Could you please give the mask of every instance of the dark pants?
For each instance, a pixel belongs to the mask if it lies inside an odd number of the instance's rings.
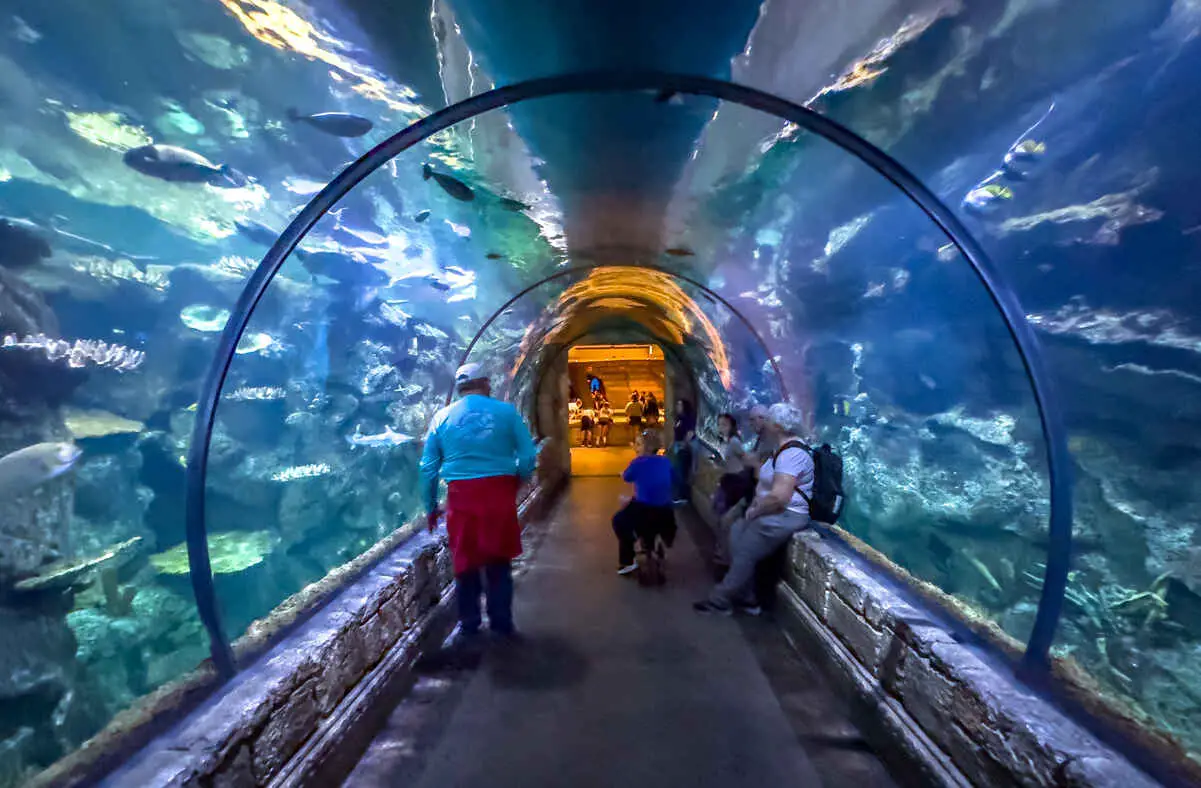
[[[613,516],[613,529],[619,543],[619,565],[624,567],[633,564],[635,560],[637,542],[641,539],[644,551],[653,550],[656,542],[660,538],[669,547],[673,544],[676,533],[674,510],[669,506],[653,506],[636,501],[632,501]]]
[[[483,568],[465,572],[456,576],[457,592],[461,630],[467,634],[478,632],[482,622],[480,596],[486,594],[488,616],[491,630],[500,634],[511,634],[514,629],[512,614],[513,584],[510,561],[488,564]]]
[[[676,499],[690,499],[693,464],[693,451],[690,442],[679,441],[673,445],[674,460],[676,469]]]

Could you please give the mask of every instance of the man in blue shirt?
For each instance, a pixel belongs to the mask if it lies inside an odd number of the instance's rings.
[[[465,364],[457,370],[455,380],[459,399],[435,414],[427,433],[420,467],[423,494],[430,532],[438,526],[438,479],[447,481],[447,527],[456,580],[461,632],[468,637],[478,632],[482,622],[479,597],[486,591],[489,625],[494,634],[513,635],[511,561],[523,552],[516,500],[519,483],[533,476],[538,452],[526,425],[514,405],[491,398],[490,382],[478,364]]]

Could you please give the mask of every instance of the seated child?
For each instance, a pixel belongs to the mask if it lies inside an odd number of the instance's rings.
[[[638,570],[636,559],[636,543],[641,540],[644,551],[648,554],[655,550],[658,539],[669,548],[675,542],[676,526],[672,501],[673,479],[673,465],[667,457],[659,454],[660,440],[657,431],[647,430],[641,433],[639,455],[633,459],[621,477],[635,486],[633,499],[623,495],[624,507],[613,517],[613,528],[619,543],[619,574],[628,575]]]

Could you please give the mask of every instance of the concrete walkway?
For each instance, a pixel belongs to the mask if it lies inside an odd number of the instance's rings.
[[[709,577],[684,528],[668,559],[668,586],[653,590],[616,575],[616,547],[609,523],[624,485],[617,478],[574,479],[528,572],[517,585],[516,619],[526,638],[519,646],[494,646],[475,667],[435,671],[419,682],[411,698],[400,706],[346,783],[350,786],[416,785],[429,787],[648,786],[753,786],[888,785],[888,780],[870,752],[846,773],[819,772],[806,752],[808,736],[797,728],[796,714],[786,713],[754,651],[737,620],[694,614],[690,604],[708,588]],[[845,722],[808,710],[819,739],[845,734]],[[822,678],[810,674],[806,685],[820,686]],[[806,672],[798,661],[787,669]],[[851,761],[865,754],[846,752]]]

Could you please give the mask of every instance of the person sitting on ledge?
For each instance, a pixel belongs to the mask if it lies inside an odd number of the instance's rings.
[[[813,494],[814,472],[812,457],[799,436],[804,430],[804,414],[798,407],[785,403],[776,403],[768,409],[764,433],[779,448],[762,463],[754,499],[743,516],[731,526],[729,540],[730,568],[720,583],[713,588],[707,599],[694,603],[697,612],[730,615],[736,608],[753,616],[762,612],[752,590],[756,565],[809,524],[808,500]]]

